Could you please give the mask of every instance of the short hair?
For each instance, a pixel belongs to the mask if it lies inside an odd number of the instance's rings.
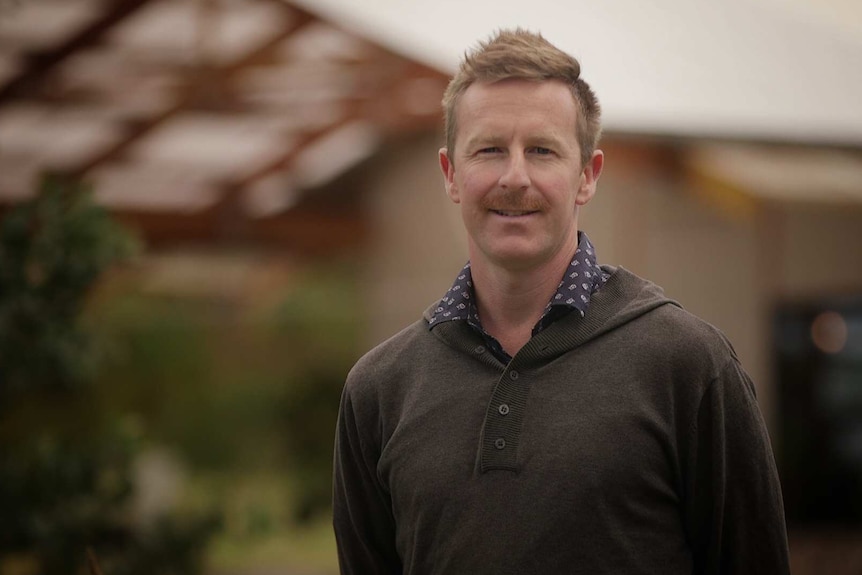
[[[601,134],[600,107],[594,92],[580,76],[580,64],[577,59],[557,48],[540,35],[517,27],[515,30],[500,30],[486,42],[481,42],[470,52],[466,53],[458,71],[449,83],[442,100],[446,141],[451,158],[454,153],[457,126],[456,107],[465,91],[475,82],[486,82],[491,83],[508,79],[518,79],[540,81],[559,80],[570,87],[577,109],[578,124],[576,134],[580,149],[582,166],[587,164],[596,148]]]

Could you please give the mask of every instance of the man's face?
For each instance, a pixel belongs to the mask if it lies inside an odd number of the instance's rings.
[[[506,80],[494,83],[475,83],[466,90],[456,108],[457,127],[455,151],[452,158],[444,147],[440,152],[440,164],[446,178],[447,195],[460,207],[469,239],[471,261],[516,270],[556,264],[571,256],[577,243],[577,207],[584,204],[593,196],[603,160],[601,152],[596,152],[588,165],[582,169],[576,135],[577,108],[569,87],[558,81]]]

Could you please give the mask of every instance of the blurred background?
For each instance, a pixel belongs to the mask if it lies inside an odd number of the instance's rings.
[[[602,262],[619,264],[660,283],[669,295],[726,332],[756,384],[783,476],[794,573],[862,573],[862,110],[862,8],[851,0],[732,0],[715,6],[678,0],[585,2],[400,2],[392,0],[0,0],[0,575],[91,573],[119,574],[322,575],[337,573],[329,506],[333,430],[343,378],[361,353],[409,323],[445,292],[467,255],[458,213],[445,197],[436,157],[442,141],[439,99],[464,50],[502,25],[529,27],[578,57],[604,108],[606,168],[596,197],[581,216]]]

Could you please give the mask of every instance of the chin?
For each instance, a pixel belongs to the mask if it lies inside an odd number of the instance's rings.
[[[503,267],[520,268],[526,268],[540,263],[546,259],[547,255],[542,252],[537,250],[519,249],[510,249],[506,250],[497,250],[492,253],[490,258],[492,262]]]
[[[527,268],[541,263],[550,257],[553,250],[535,237],[516,237],[510,236],[503,238],[488,238],[483,242],[476,242],[471,240],[470,250],[471,260],[475,261],[478,257],[492,265],[507,268]]]

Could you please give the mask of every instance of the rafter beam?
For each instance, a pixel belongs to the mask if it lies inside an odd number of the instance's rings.
[[[27,91],[60,63],[76,52],[97,43],[110,29],[148,3],[151,0],[115,0],[102,16],[79,31],[64,42],[52,49],[33,53],[29,56],[27,65],[21,72],[6,83],[0,90],[0,107],[6,102],[16,98]]]
[[[255,225],[245,214],[241,205],[241,195],[247,186],[272,174],[288,168],[307,147],[339,129],[351,121],[359,117],[360,107],[358,101],[351,101],[348,106],[348,110],[339,119],[320,128],[303,133],[295,144],[284,154],[273,161],[245,175],[218,186],[221,191],[220,197],[213,210],[218,216],[222,233],[225,237],[236,238],[247,236]]]
[[[299,155],[315,143],[332,134],[350,123],[362,117],[360,101],[352,101],[348,103],[346,112],[338,119],[315,130],[304,132],[289,150],[285,154],[266,165],[261,167],[254,171],[232,181],[224,187],[232,192],[242,189],[272,174],[289,168]]]
[[[298,206],[287,212],[271,217],[248,222],[241,236],[226,234],[221,213],[212,209],[190,214],[174,213],[155,213],[142,211],[114,210],[114,216],[124,224],[138,231],[145,239],[150,249],[181,244],[209,244],[240,239],[246,245],[251,244],[293,251],[304,256],[325,256],[344,251],[357,249],[357,244],[368,238],[368,226],[359,212],[345,213],[323,206],[313,207]],[[0,205],[0,216],[4,209]]]
[[[369,104],[374,104],[390,112],[399,108],[397,88],[401,83],[412,78],[442,78],[441,91],[445,84],[445,77],[439,72],[420,64],[410,64],[397,71],[398,66],[384,67],[387,72],[375,79],[381,82],[373,82],[373,92],[362,97],[345,101],[345,111],[338,119],[319,128],[302,133],[297,141],[282,155],[271,162],[253,171],[220,186],[222,194],[214,209],[222,214],[223,229],[226,236],[242,236],[251,224],[244,218],[240,204],[241,193],[253,184],[273,174],[283,171],[288,171],[301,154],[320,141],[355,121],[363,119],[370,120],[381,127],[385,124]],[[402,62],[401,58],[382,50],[378,55],[383,61],[390,60]]]
[[[409,78],[437,77],[446,79],[441,73],[421,64],[413,64],[405,68],[401,74],[389,76],[384,84],[375,86],[375,92],[369,96],[345,101],[346,110],[338,119],[317,129],[304,132],[282,156],[250,173],[234,180],[221,187],[226,191],[222,203],[228,204],[232,202],[232,197],[250,185],[277,172],[289,169],[292,163],[306,150],[317,142],[334,133],[354,121],[371,117],[376,123],[381,123],[369,111],[367,104],[376,102],[390,111],[397,108],[397,102],[392,102],[394,89],[402,82]]]
[[[82,175],[102,164],[114,159],[123,153],[133,144],[145,135],[191,105],[195,100],[200,89],[199,84],[193,84],[183,91],[175,101],[157,113],[131,126],[126,137],[103,151],[81,165],[71,170],[73,174]],[[225,66],[219,67],[211,71],[212,77],[226,78],[278,47],[281,43],[317,18],[304,10],[294,7],[289,7],[294,16],[293,21],[285,29],[240,58]]]
[[[397,102],[392,101],[394,97],[393,91],[400,83],[412,78],[435,77],[442,78],[443,83],[447,79],[439,72],[419,63],[411,63],[399,71],[394,64],[391,69],[399,73],[387,73],[383,79],[384,83],[375,85],[373,93],[363,98],[356,98],[345,101],[345,111],[338,120],[317,129],[303,133],[298,140],[286,153],[269,164],[229,183],[225,189],[234,190],[243,188],[274,173],[288,168],[301,153],[318,141],[356,120],[368,118],[370,114],[367,104],[376,102],[391,112],[393,109],[397,109]],[[400,57],[392,55],[390,57],[401,61]]]

